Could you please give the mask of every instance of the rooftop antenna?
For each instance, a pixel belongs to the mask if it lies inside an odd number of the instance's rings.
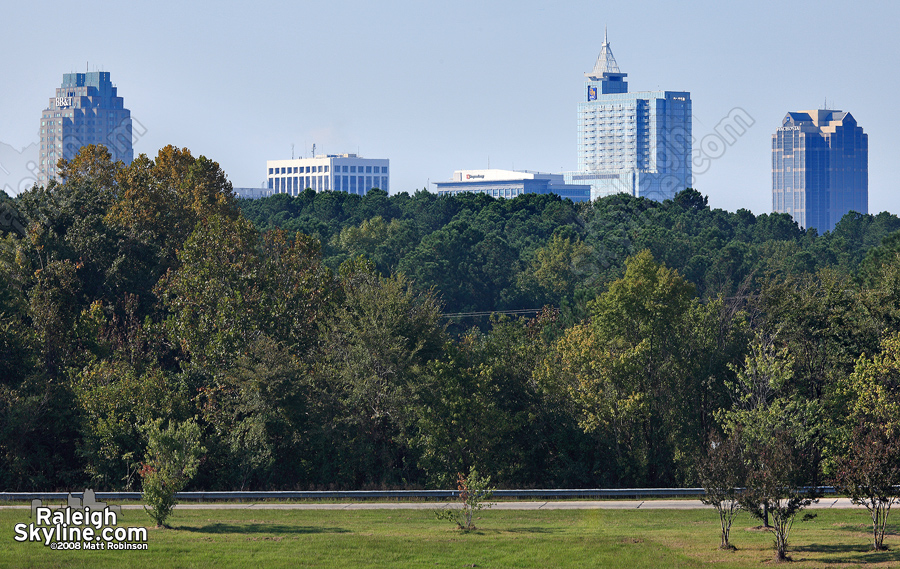
[[[292,158],[290,159],[294,160],[294,145],[293,142],[291,146],[292,150]]]
[[[313,143],[312,148],[312,158],[315,158],[316,152],[316,145],[317,144]]]

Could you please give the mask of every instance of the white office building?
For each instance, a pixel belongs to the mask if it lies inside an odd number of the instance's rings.
[[[389,192],[389,159],[366,159],[353,154],[340,154],[338,155],[318,155],[313,158],[267,161],[267,187],[273,194],[284,193],[294,196],[308,188],[317,192],[338,191],[361,195],[365,195],[371,189],[379,189]]]
[[[451,181],[435,183],[438,195],[454,195],[465,192],[484,193],[496,198],[512,198],[528,193],[547,194],[552,193],[576,202],[589,201],[591,186],[579,184],[566,184],[562,174],[551,174],[529,171],[519,171],[496,169],[483,169],[481,170],[455,170]]]

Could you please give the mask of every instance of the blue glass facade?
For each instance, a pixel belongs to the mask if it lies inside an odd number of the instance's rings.
[[[788,213],[803,228],[814,228],[821,232],[831,231],[847,212],[868,213],[868,137],[850,113],[836,110],[812,110],[788,113],[772,138],[773,212]]]
[[[620,72],[606,40],[593,71],[586,74],[584,101],[578,105],[578,171],[565,174],[567,183],[590,183],[592,199],[623,192],[660,201],[669,199],[692,184],[692,113],[690,93],[681,91],[628,92],[627,74]]]
[[[56,96],[50,99],[48,107],[43,111],[41,121],[41,133],[40,183],[45,184],[56,174],[56,165],[61,158],[72,160],[82,146],[91,144],[104,145],[115,159],[130,164],[133,159],[132,119],[129,110],[124,108],[123,98],[117,95],[117,88],[111,83],[110,72],[64,73],[61,86],[56,89]]]

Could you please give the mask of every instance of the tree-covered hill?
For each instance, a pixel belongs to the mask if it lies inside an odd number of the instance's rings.
[[[383,275],[400,270],[422,291],[435,290],[448,313],[535,308],[545,305],[566,306],[596,295],[623,272],[625,258],[647,248],[657,261],[677,270],[696,287],[700,297],[734,294],[742,285],[767,273],[811,273],[830,266],[856,278],[865,278],[864,257],[900,228],[900,218],[885,211],[877,215],[847,214],[832,233],[822,235],[800,229],[787,214],[765,214],[757,216],[744,209],[734,213],[708,207],[706,198],[692,189],[681,193],[673,200],[661,203],[622,194],[579,205],[552,195],[527,194],[515,199],[495,199],[481,193],[441,197],[424,191],[390,196],[376,190],[363,197],[337,192],[317,194],[309,190],[295,198],[283,194],[260,200],[241,200],[241,211],[261,232],[277,227],[312,235],[323,244],[323,263],[335,270],[345,259],[361,254],[372,261]]]
[[[620,195],[578,205],[551,195],[526,195],[504,201],[476,193],[444,198],[425,192],[390,196],[376,190],[363,197],[336,192],[238,201],[218,163],[172,146],[123,166],[100,147],[86,147],[73,161],[60,163],[61,180],[0,199],[0,490],[137,489],[147,468],[148,432],[198,424],[205,453],[192,487],[212,489],[447,487],[473,466],[503,487],[665,486],[698,484],[697,463],[711,442],[734,438],[752,465],[778,450],[804,483],[816,483],[847,469],[862,441],[898,433],[896,409],[900,408],[900,220],[892,214],[848,214],[829,235],[802,230],[787,217],[710,209],[704,196],[690,189],[663,203]],[[478,319],[459,313],[495,313]]]

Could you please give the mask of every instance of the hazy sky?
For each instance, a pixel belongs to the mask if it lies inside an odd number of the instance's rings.
[[[900,122],[897,32],[900,4],[892,0],[794,2],[782,0],[613,2],[457,1],[447,3],[333,0],[320,2],[46,2],[6,2],[0,28],[4,42],[4,88],[0,94],[0,142],[20,149],[38,141],[39,118],[66,71],[107,70],[143,133],[134,150],[154,156],[159,148],[170,143],[217,160],[236,187],[261,186],[267,159],[280,159],[308,155],[314,142],[318,153],[359,152],[363,157],[391,159],[391,193],[420,189],[430,182],[449,179],[454,169],[494,167],[557,172],[576,169],[576,105],[583,99],[583,73],[593,67],[607,25],[612,50],[633,91],[662,89],[691,91],[696,148],[733,109],[739,108],[756,122],[697,175],[695,186],[717,207],[767,213],[771,208],[771,136],[787,111],[823,107],[850,111],[869,136],[869,210],[900,213],[900,194],[894,169],[900,157]]]

